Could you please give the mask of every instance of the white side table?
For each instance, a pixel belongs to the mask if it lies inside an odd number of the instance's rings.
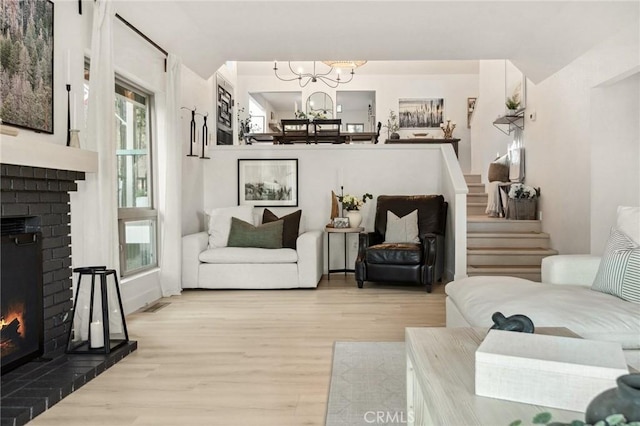
[[[364,231],[364,227],[350,228],[337,228],[326,226],[325,231],[327,234],[327,268],[328,272],[327,276],[329,281],[332,272],[344,272],[345,276],[349,272],[353,273],[356,270],[348,268],[347,267],[348,252],[347,249],[347,234],[358,234]],[[333,234],[344,234],[344,268],[340,269],[331,269],[330,264],[330,236]]]

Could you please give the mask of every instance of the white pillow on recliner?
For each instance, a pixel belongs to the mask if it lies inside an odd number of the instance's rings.
[[[400,218],[391,211],[387,211],[387,221],[385,235],[385,243],[404,243],[408,242],[413,243],[419,243],[418,213],[417,209]]]
[[[253,206],[249,205],[243,205],[239,206],[213,209],[209,212],[209,227],[208,231],[209,235],[209,248],[214,248],[227,247],[228,240],[231,226],[231,217],[235,217],[249,223],[254,223],[253,218]]]

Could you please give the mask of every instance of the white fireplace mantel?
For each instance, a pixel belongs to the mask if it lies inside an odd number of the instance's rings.
[[[36,141],[21,141],[5,137],[0,138],[0,163],[7,164],[37,167],[64,170],[68,170],[94,173],[98,171],[98,155],[96,152],[70,147],[48,142]]]

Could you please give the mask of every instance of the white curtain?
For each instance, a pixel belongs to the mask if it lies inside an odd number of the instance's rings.
[[[114,13],[111,0],[97,0],[94,6],[91,54],[87,128],[83,141],[83,148],[98,152],[98,173],[86,173],[85,180],[78,183],[78,194],[74,197],[73,216],[80,223],[73,236],[73,267],[103,265],[119,274],[118,215],[116,163],[116,150],[114,120],[114,95],[113,40],[112,32]],[[80,329],[80,337],[87,339],[88,324],[89,298],[77,295],[79,301],[85,301],[78,309],[75,327]],[[94,316],[93,321],[102,320],[100,296],[94,299]],[[115,330],[122,326],[116,311],[110,318],[110,325]],[[108,293],[110,306],[118,306],[114,291]],[[90,287],[84,284],[83,291],[88,292]]]
[[[182,161],[183,157],[180,128],[179,111],[181,76],[181,61],[179,57],[169,53],[167,60],[166,87],[166,98],[163,117],[160,122],[165,124],[158,141],[159,191],[158,197],[160,237],[160,280],[162,293],[165,297],[180,294],[181,290],[182,228],[182,196],[181,192],[182,184]]]
[[[113,39],[112,32],[114,13],[111,0],[97,0],[94,6],[90,72],[90,89],[88,105],[87,133],[83,139],[84,148],[98,152],[99,161],[97,173],[87,173],[85,182],[79,187],[80,193],[78,199],[83,220],[81,232],[74,237],[74,247],[78,243],[79,250],[74,250],[74,266],[104,265],[119,272],[119,254],[118,247],[116,153],[114,122],[114,96]]]

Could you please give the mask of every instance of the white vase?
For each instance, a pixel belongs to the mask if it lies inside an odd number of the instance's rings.
[[[349,225],[351,228],[355,228],[359,227],[362,221],[362,217],[361,213],[357,210],[350,210],[346,212],[346,217],[349,218]]]

